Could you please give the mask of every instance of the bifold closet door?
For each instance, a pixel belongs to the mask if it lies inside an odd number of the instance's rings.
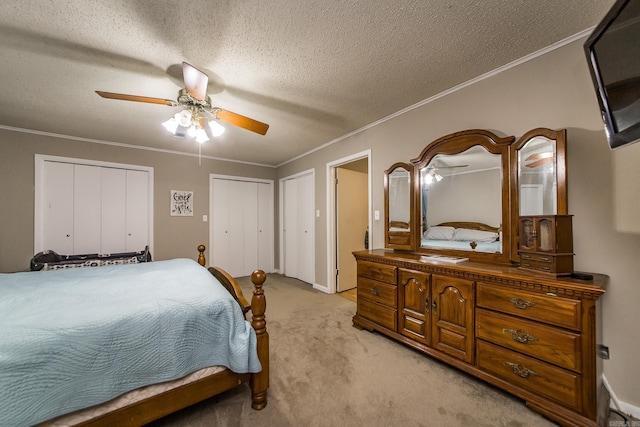
[[[259,268],[267,272],[271,272],[273,246],[272,241],[272,207],[270,185],[265,183],[214,178],[212,185],[212,243],[211,264],[221,267],[234,277],[248,276],[254,271]]]
[[[149,241],[148,230],[149,208],[148,203],[148,172],[113,168],[102,168],[102,193],[101,201],[102,225],[101,248],[100,252],[105,254],[112,253],[139,251],[143,250]]]
[[[62,254],[102,254],[138,251],[142,250],[150,243],[149,226],[150,211],[149,200],[149,177],[148,172],[107,167],[48,161],[45,164],[43,223],[44,249],[49,249]]]
[[[149,235],[149,221],[151,210],[149,203],[149,173],[145,171],[133,170],[126,170],[126,196],[125,204],[126,208],[125,217],[125,252],[139,251],[143,250],[149,243],[151,239]]]
[[[314,230],[313,175],[308,174],[297,178],[289,179],[284,181],[284,227],[283,231],[284,239],[284,274],[289,277],[297,278],[308,283],[314,284]]]
[[[62,254],[72,254],[74,250],[73,237],[74,233],[73,212],[73,205],[74,165],[66,163],[47,162],[45,170],[44,186],[43,227],[43,233],[44,249],[50,249]]]

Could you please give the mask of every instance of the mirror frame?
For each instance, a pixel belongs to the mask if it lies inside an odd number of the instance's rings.
[[[508,264],[511,260],[512,252],[512,235],[513,225],[511,220],[512,210],[510,202],[510,197],[512,182],[510,155],[509,147],[515,140],[515,136],[500,137],[487,130],[477,129],[471,129],[450,134],[442,137],[427,145],[418,157],[410,161],[414,166],[414,199],[418,199],[420,192],[420,185],[419,174],[421,169],[427,166],[433,157],[438,154],[452,155],[461,153],[476,145],[484,147],[489,153],[501,155],[502,181],[502,222],[500,226],[502,231],[502,253],[488,253],[460,250],[429,248],[420,247],[422,224],[412,224],[415,243],[417,252],[426,253],[432,253],[467,258],[471,261],[479,261]],[[420,208],[420,203],[416,203],[414,209],[414,220],[420,217],[420,212],[415,210]]]
[[[384,190],[385,246],[386,248],[402,250],[409,250],[413,251],[415,248],[415,235],[414,230],[416,225],[415,216],[415,181],[414,166],[408,163],[398,162],[389,167],[384,173]],[[409,231],[405,233],[403,232],[394,232],[390,231],[389,206],[389,175],[398,168],[404,168],[409,174]]]
[[[557,215],[568,215],[567,176],[566,135],[566,128],[556,131],[546,128],[537,128],[529,131],[519,138],[510,148],[511,168],[511,180],[512,184],[511,197],[511,215],[512,219],[511,230],[511,259],[516,262],[520,262],[520,257],[518,253],[518,237],[519,229],[518,224],[520,203],[519,196],[519,173],[518,152],[521,149],[532,139],[539,137],[543,137],[556,142],[556,168],[555,173],[556,177],[557,201]]]

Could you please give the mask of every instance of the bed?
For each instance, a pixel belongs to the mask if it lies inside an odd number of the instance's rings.
[[[247,302],[235,280],[219,268],[206,269],[189,258],[135,264],[0,274],[0,425],[100,425],[137,426],[142,425],[241,384],[249,383],[253,408],[258,410],[266,407],[269,376],[268,336],[264,314],[266,305],[262,287],[266,277],[261,270],[251,275],[254,288],[251,304]],[[244,318],[250,309],[252,313],[251,324]]]
[[[500,229],[489,225],[477,222],[446,222],[429,227],[423,232],[421,240],[421,246],[428,248],[465,250],[473,250],[478,252],[501,253],[502,244],[500,237]]]

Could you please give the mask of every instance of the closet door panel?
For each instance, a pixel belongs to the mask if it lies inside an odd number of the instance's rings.
[[[229,264],[229,268],[228,272],[234,277],[239,277],[243,275],[244,269],[244,258],[245,254],[244,245],[244,216],[242,211],[244,204],[244,197],[242,193],[244,188],[242,181],[229,181],[229,203],[228,207],[229,211],[229,239],[228,244]]]
[[[266,272],[272,272],[273,268],[273,217],[271,186],[265,183],[258,183],[258,268]]]
[[[43,218],[44,249],[52,250],[60,254],[73,254],[73,203],[74,165],[66,163],[45,162],[44,196],[45,202]]]
[[[284,267],[284,275],[291,277],[298,277],[298,270],[299,240],[298,236],[299,232],[298,219],[298,181],[294,179],[284,181],[284,228],[283,232],[284,236],[284,250],[285,254]]]
[[[125,246],[124,248],[126,252],[139,251],[143,250],[150,242],[149,229],[150,208],[149,203],[149,177],[148,172],[144,171],[126,170],[126,195]]]
[[[101,168],[101,213],[102,221],[100,253],[105,254],[125,252],[126,212],[126,196],[125,192],[126,182],[126,171],[122,169],[108,168]]]
[[[100,252],[101,228],[102,217],[101,212],[101,169],[97,167],[84,165],[74,165],[74,182],[73,193],[74,201],[73,205],[74,216],[73,254],[92,254]]]
[[[305,282],[313,284],[315,280],[314,273],[314,224],[313,175],[309,174],[300,178],[298,189],[298,221],[299,225],[298,234],[298,248],[300,255],[298,259],[299,268],[297,277]]]
[[[255,182],[243,182],[242,188],[243,230],[243,246],[244,254],[243,261],[242,276],[249,276],[252,272],[258,268],[258,184]]]
[[[212,186],[212,196],[213,200],[211,213],[212,217],[212,223],[213,235],[211,244],[212,246],[210,266],[218,266],[229,272],[229,253],[228,249],[229,243],[229,181],[221,179],[214,179]]]

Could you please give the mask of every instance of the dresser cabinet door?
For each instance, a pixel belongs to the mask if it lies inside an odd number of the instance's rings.
[[[431,298],[432,346],[436,349],[469,363],[473,363],[474,351],[474,282],[467,280],[436,275],[432,275]]]
[[[399,317],[399,327],[402,334],[416,341],[429,345],[430,343],[430,275],[428,274],[406,269],[399,269],[399,298],[400,302]]]

